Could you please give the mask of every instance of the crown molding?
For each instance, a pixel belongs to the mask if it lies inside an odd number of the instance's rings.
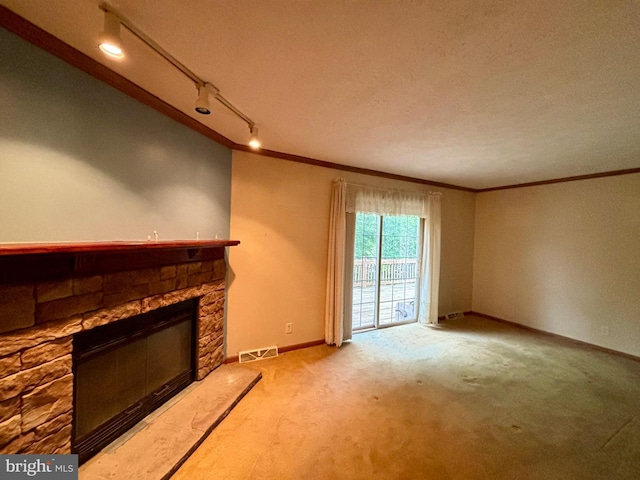
[[[480,189],[476,190],[477,193],[481,193],[493,191],[527,187],[569,182],[592,179],[631,174],[640,173],[640,168],[630,168],[632,169],[627,169],[603,172],[598,173],[566,177],[548,180],[532,182],[510,185]]]

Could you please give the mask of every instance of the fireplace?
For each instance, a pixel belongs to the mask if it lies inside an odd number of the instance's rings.
[[[239,241],[211,241],[0,246],[0,453],[32,453],[45,454],[78,453],[86,459],[118,431],[137,421],[149,409],[165,401],[190,382],[203,379],[223,361],[226,260],[223,249]],[[164,354],[156,356],[157,366],[143,369],[145,380],[140,383],[128,366],[142,364],[139,347],[144,344],[158,346]],[[117,377],[125,382],[116,412],[95,401]],[[112,364],[115,358],[123,368],[116,373],[105,370],[95,374],[94,366]],[[99,443],[87,436],[94,430],[98,431]],[[155,356],[148,349],[145,358]],[[135,390],[135,399],[129,396]]]
[[[73,341],[74,385],[74,430],[72,450],[78,453],[81,463],[96,453],[187,386],[194,380],[195,350],[195,323],[198,304],[197,299],[192,299],[77,334]]]

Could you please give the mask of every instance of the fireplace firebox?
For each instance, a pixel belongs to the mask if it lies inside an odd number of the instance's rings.
[[[195,377],[195,326],[198,308],[198,299],[192,299],[79,333],[73,339],[74,403],[73,451],[79,454],[80,463],[85,461],[191,383]]]

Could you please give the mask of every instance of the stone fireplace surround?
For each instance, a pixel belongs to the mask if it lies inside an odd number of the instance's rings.
[[[199,241],[195,242],[174,242],[79,244],[24,248],[0,246],[0,417],[0,453],[29,453],[52,454],[71,453],[73,410],[73,385],[72,340],[76,333],[189,299],[200,298],[196,330],[196,380],[202,380],[223,362],[225,285],[226,265],[224,246],[238,245],[237,241]]]

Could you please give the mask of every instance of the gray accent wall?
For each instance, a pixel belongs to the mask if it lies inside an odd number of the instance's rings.
[[[198,231],[201,239],[229,238],[231,173],[231,150],[195,132],[12,34],[0,27],[0,243],[27,242],[141,240],[157,231],[161,240],[180,239],[195,239]]]

